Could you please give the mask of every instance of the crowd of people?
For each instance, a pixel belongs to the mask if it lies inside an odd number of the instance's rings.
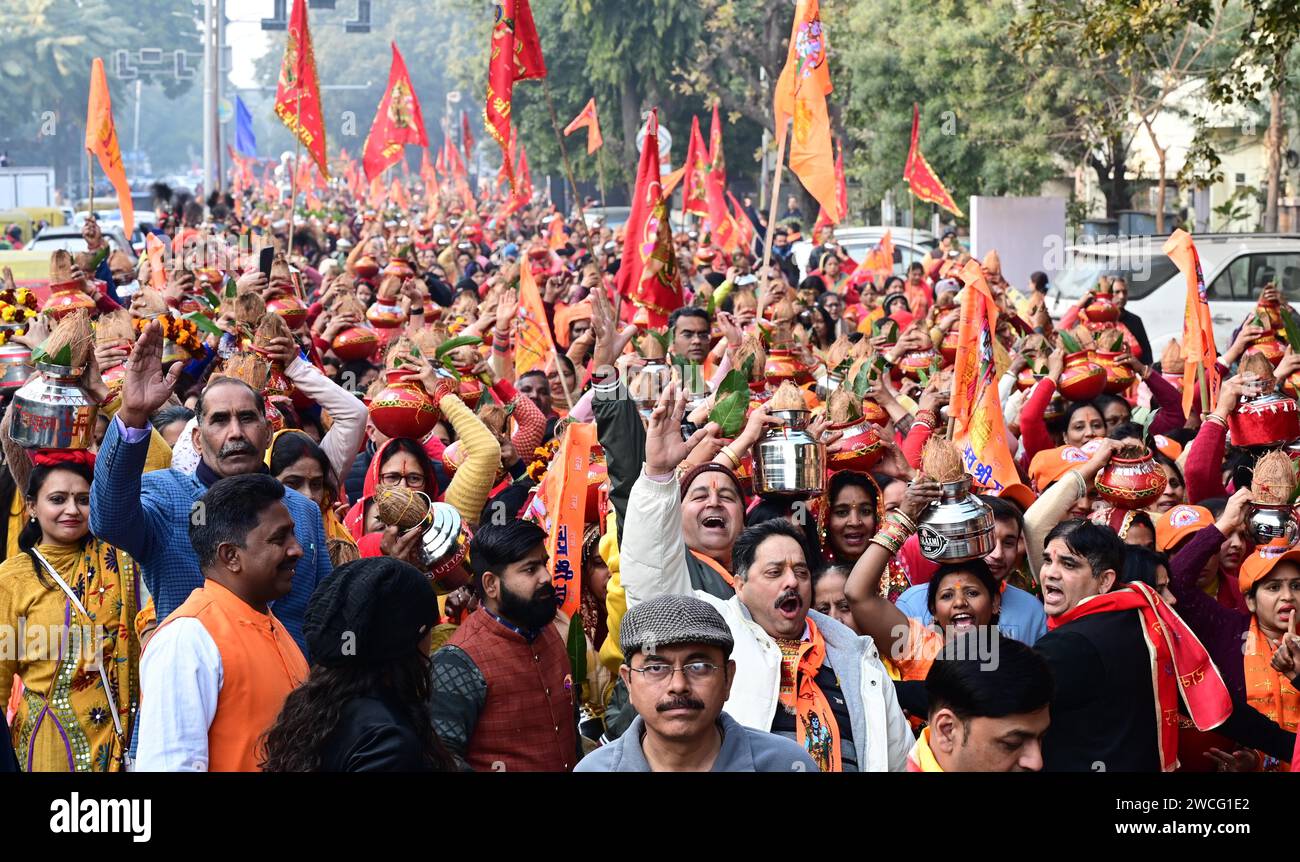
[[[1096,287],[1120,313],[1103,328],[1087,316],[1092,294],[1058,321],[1047,314],[1043,274],[1018,287],[1005,281],[996,251],[975,263],[998,307],[994,382],[1019,483],[972,477],[989,517],[986,554],[936,563],[917,533],[942,495],[956,333],[972,261],[955,233],[898,277],[890,259],[857,261],[794,210],[774,230],[770,264],[761,245],[717,248],[705,232],[683,228],[663,269],[679,284],[680,308],[643,308],[615,287],[627,236],[539,201],[507,213],[493,194],[371,206],[335,184],[310,212],[291,213],[283,188],[177,202],[137,267],[86,222],[87,252],[51,264],[50,300],[10,341],[34,349],[21,377],[3,389],[5,556],[0,568],[0,705],[5,705],[0,764],[20,771],[1286,771],[1300,718],[1300,555],[1294,533],[1257,546],[1250,520],[1263,450],[1233,445],[1226,432],[1240,404],[1266,383],[1289,391],[1300,353],[1259,347],[1284,342],[1273,284],[1219,360],[1224,381],[1213,401],[1185,408],[1179,345],[1155,357],[1119,277]],[[23,446],[22,386],[69,341],[96,426],[84,449]],[[825,450],[808,487],[771,489],[760,477],[759,448],[796,431]],[[1097,481],[1117,458],[1151,456],[1165,489],[1140,507],[1115,507]],[[1106,394],[1071,401],[1073,358],[1090,349],[1112,351]],[[564,444],[594,428],[579,493],[559,499]],[[556,539],[562,504],[576,505],[582,531]],[[792,247],[807,234],[814,248],[802,272]],[[556,571],[562,549],[582,571]]]

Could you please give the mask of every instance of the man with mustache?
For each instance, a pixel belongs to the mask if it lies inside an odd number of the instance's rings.
[[[623,618],[620,636],[625,663],[619,670],[638,716],[622,736],[582,759],[575,772],[816,772],[815,763],[797,743],[771,733],[744,727],[722,710],[735,676],[735,662],[730,660],[734,638],[723,617],[708,603],[690,596],[663,595],[637,605]]]
[[[168,616],[204,583],[200,565],[186,533],[190,523],[207,517],[206,507],[198,503],[208,488],[225,477],[269,472],[263,458],[271,437],[263,396],[239,380],[215,376],[200,395],[196,408],[198,422],[192,440],[202,459],[193,475],[174,468],[143,473],[150,435],[149,419],[168,399],[181,374],[180,362],[163,374],[161,327],[155,321],[146,328],[127,362],[120,409],[110,424],[98,456],[92,489],[91,528],[96,536],[136,558],[160,620]],[[295,538],[303,550],[289,592],[275,603],[276,615],[305,654],[307,648],[302,629],[307,602],[315,588],[332,570],[318,504],[289,488],[283,500],[293,518]]]
[[[295,522],[284,502],[289,490],[267,474],[247,474],[219,480],[201,498],[207,517],[189,521],[189,544],[202,570],[203,584],[163,621],[148,643],[141,668],[139,771],[258,771],[259,739],[273,723],[289,693],[308,677],[308,667],[302,653],[270,607],[290,592],[297,564],[305,551],[294,537]]]
[[[432,657],[430,715],[437,736],[461,764],[475,771],[571,771],[578,759],[574,684],[565,643],[553,623],[559,604],[548,567],[547,533],[531,522],[515,520],[503,525],[485,524],[471,540],[469,555],[480,605]]]
[[[730,556],[736,594],[727,600],[694,588],[681,544],[682,518],[676,468],[705,436],[705,428],[683,441],[680,426],[686,400],[670,385],[656,406],[647,432],[645,464],[628,500],[629,523],[636,526],[623,533],[620,562],[628,609],[661,595],[694,595],[718,609],[733,634],[736,675],[724,707],[743,727],[775,732],[795,740],[824,771],[903,771],[914,740],[873,642],[828,616],[810,610],[812,599],[811,573],[802,531],[785,519],[767,520],[743,531]]]

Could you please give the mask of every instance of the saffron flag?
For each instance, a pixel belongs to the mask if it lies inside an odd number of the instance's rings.
[[[669,221],[667,203],[662,192],[658,136],[658,108],[651,110],[638,169],[635,191],[627,224],[619,270],[616,276],[616,286],[619,293],[647,312],[649,326],[658,327],[666,325],[669,314],[682,305],[682,289]]]
[[[794,122],[789,158],[790,167],[810,194],[818,201],[834,223],[838,223],[841,217],[836,191],[834,161],[826,97],[833,91],[827,60],[827,41],[820,17],[818,0],[798,0],[788,50],[787,60],[775,89],[774,110],[777,134],[784,137],[787,119]]]
[[[959,329],[950,411],[954,419],[953,441],[962,454],[965,469],[979,486],[997,492],[1020,481],[1007,441],[997,383],[1000,373],[993,353],[998,314],[996,303],[978,261],[968,261],[961,273],[965,286],[962,292]]]
[[[1221,381],[1217,366],[1217,352],[1205,284],[1197,250],[1190,234],[1178,228],[1163,245],[1163,253],[1171,259],[1186,279],[1186,297],[1182,344],[1182,349],[1185,365],[1183,376],[1183,406],[1185,415],[1189,415],[1202,377],[1208,400],[1202,397],[1201,410],[1209,410],[1216,402]]]
[[[404,60],[394,41],[391,45],[392,58],[387,89],[379,104],[376,115],[366,139],[363,150],[363,166],[367,179],[372,179],[400,160],[406,143],[427,147],[428,143],[419,103],[414,92]]]
[[[883,285],[884,281],[893,273],[893,265],[894,249],[892,239],[892,231],[887,230],[879,243],[867,252],[862,263],[851,274],[849,284],[856,287],[869,281]]]
[[[464,151],[466,164],[473,162],[473,152],[475,141],[471,130],[468,112],[463,110],[461,114],[462,138],[462,144]]]
[[[556,348],[539,288],[529,266],[520,266],[519,293],[519,322],[515,337],[515,349],[514,356],[516,379],[526,373],[544,367],[547,359],[555,353]]]
[[[710,139],[710,159],[709,169],[706,179],[706,195],[708,211],[708,223],[712,242],[729,255],[739,247],[735,227],[728,211],[725,194],[726,186],[725,157],[723,148],[721,126],[718,105],[714,103]]]
[[[506,168],[512,187],[514,180],[509,158],[513,85],[516,81],[545,77],[547,73],[539,39],[528,0],[498,0],[495,5],[495,20],[491,36],[488,84],[484,110],[485,128],[501,147],[506,157]]]
[[[150,286],[160,291],[164,290],[167,282],[166,271],[167,245],[153,233],[149,232],[145,236],[146,250],[145,254],[149,267],[149,282]]]
[[[556,456],[537,493],[537,500],[544,513],[549,565],[560,611],[577,625],[581,625],[580,615],[582,567],[582,549],[591,451],[597,440],[596,424],[575,422],[568,425]]]
[[[962,213],[919,149],[919,107],[914,104],[914,109],[910,148],[905,167],[903,178],[915,196],[922,201],[935,204],[963,218]]]
[[[588,136],[587,143],[587,152],[589,156],[594,153],[604,144],[598,120],[596,104],[593,96],[576,118],[563,130],[566,137],[581,128],[586,128]]]
[[[399,179],[394,178],[391,184],[389,195],[389,200],[396,206],[404,212],[409,210],[411,202],[404,185]]]
[[[706,218],[709,214],[707,194],[707,179],[710,168],[710,162],[708,149],[704,142],[697,117],[693,117],[688,149],[685,163],[683,213]]]
[[[422,152],[420,175],[425,187],[426,205],[431,216],[437,219],[440,215],[441,205],[439,184],[432,164],[429,159],[427,146]]]
[[[835,176],[841,221],[848,211],[846,178],[844,169],[842,141],[839,140],[835,165]],[[825,209],[821,208],[813,229],[830,226],[837,223],[832,221]]]
[[[112,114],[111,96],[108,87],[102,59],[95,57],[92,63],[84,145],[87,151],[96,156],[102,170],[114,187],[126,234],[130,236],[134,227],[134,209]]]
[[[285,51],[281,66],[274,109],[278,117],[306,148],[324,177],[329,178],[326,151],[326,139],[323,121],[317,73],[308,23],[306,0],[295,0],[288,27]]]
[[[564,229],[565,225],[564,219],[561,214],[557,213],[549,220],[548,237],[548,247],[552,250],[556,250],[564,247],[568,243],[568,238]]]

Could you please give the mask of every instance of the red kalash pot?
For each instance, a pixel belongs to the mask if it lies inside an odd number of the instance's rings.
[[[1155,502],[1162,495],[1167,483],[1167,478],[1160,466],[1155,462],[1149,450],[1144,447],[1140,455],[1129,457],[1113,455],[1108,463],[1096,477],[1094,484],[1099,496],[1118,509],[1142,509]]]
[[[1101,394],[1106,387],[1107,377],[1105,369],[1092,359],[1089,351],[1079,351],[1066,356],[1064,368],[1060,377],[1058,388],[1063,397],[1071,401],[1089,401]]]
[[[1106,377],[1105,391],[1110,393],[1119,395],[1127,391],[1136,380],[1136,374],[1131,368],[1123,364],[1118,360],[1125,354],[1121,352],[1112,352],[1098,351],[1096,355],[1096,362],[1104,369]]]
[[[367,327],[359,326],[352,326],[344,330],[335,336],[331,345],[332,351],[343,361],[352,361],[371,358],[378,347],[378,339],[374,331]]]
[[[387,383],[373,398],[369,407],[371,419],[378,430],[389,437],[402,437],[421,440],[430,433],[441,417],[440,409],[418,380],[402,379],[410,370],[398,368],[385,371]]]

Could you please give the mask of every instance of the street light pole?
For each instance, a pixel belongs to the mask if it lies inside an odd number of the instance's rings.
[[[213,134],[216,117],[216,75],[215,70],[216,50],[214,44],[216,31],[215,22],[215,8],[216,0],[204,0],[203,59],[204,76],[203,81],[203,170],[205,197],[213,188],[214,151],[213,142]]]

